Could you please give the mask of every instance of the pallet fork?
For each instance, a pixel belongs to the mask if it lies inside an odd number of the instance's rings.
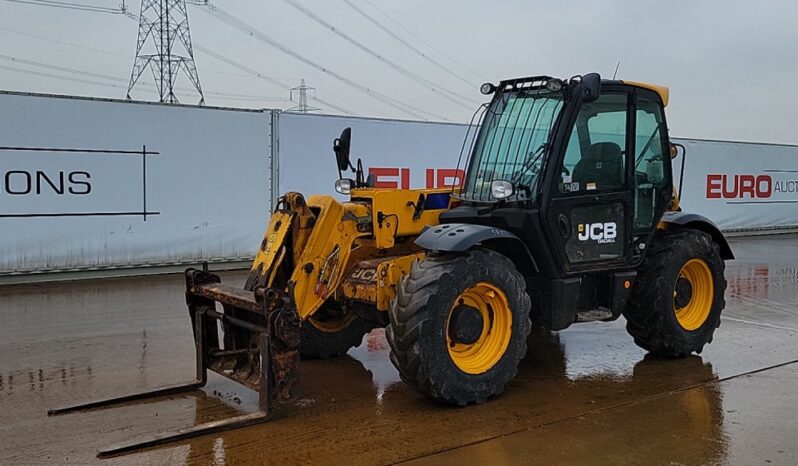
[[[299,366],[300,320],[292,300],[284,291],[273,288],[258,287],[250,291],[223,285],[219,276],[208,272],[206,263],[201,270],[190,268],[186,270],[186,300],[191,318],[196,350],[196,378],[191,382],[163,387],[148,391],[49,409],[47,415],[57,415],[189,392],[203,387],[207,381],[207,371],[211,370],[259,392],[258,411],[227,419],[209,422],[174,431],[161,433],[115,444],[99,450],[97,456],[101,458],[114,456],[185,439],[266,422],[271,418],[274,401],[284,402],[297,398],[299,388]],[[220,344],[217,321],[222,323],[224,345]],[[217,312],[216,302],[222,303],[223,312]]]

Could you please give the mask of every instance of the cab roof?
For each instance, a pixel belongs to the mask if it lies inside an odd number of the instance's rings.
[[[667,106],[669,101],[669,88],[665,86],[649,83],[634,81],[622,80],[618,81],[623,84],[632,86],[651,90],[657,93],[660,97],[664,106]]]
[[[667,106],[669,101],[669,88],[661,85],[650,83],[626,80],[618,80],[602,79],[602,84],[618,84],[636,87],[650,90],[656,92],[660,97],[664,106]],[[543,82],[554,79],[558,79],[550,76],[543,75],[541,76],[532,76],[512,79],[502,80],[496,88],[503,89],[508,86],[517,88],[520,86],[531,86],[534,82],[539,81]]]

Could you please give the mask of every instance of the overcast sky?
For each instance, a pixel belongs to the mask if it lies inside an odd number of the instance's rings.
[[[357,89],[226,24],[200,6],[188,6],[194,43],[280,82],[296,86],[303,77],[320,99],[359,115],[417,119],[421,111],[455,121],[467,121],[482,96],[477,91],[482,81],[538,74],[566,77],[596,71],[609,78],[620,60],[619,78],[665,84],[672,90],[668,114],[671,136],[792,143],[798,143],[794,111],[798,104],[798,16],[798,4],[790,1],[741,1],[573,0],[568,2],[417,0],[348,0],[439,64],[434,65],[371,23],[342,0],[293,0],[400,68],[401,72],[344,40],[282,0],[214,0],[217,5],[287,47],[349,81],[372,90],[372,94]],[[0,89],[8,90],[123,98],[132,66],[138,23],[120,15],[35,6],[0,0],[0,56]],[[208,105],[289,108],[288,91],[195,49],[196,62]],[[10,61],[7,56],[119,78],[115,81]],[[132,93],[135,99],[157,100],[152,87],[142,86]],[[59,0],[115,8],[120,0]],[[373,96],[375,92],[401,102],[392,106]],[[196,97],[182,92],[181,103],[196,103]],[[139,0],[128,0],[132,13],[139,13]],[[340,113],[313,100],[309,104]],[[191,87],[187,79],[180,79],[179,87]],[[92,82],[88,83],[60,79],[56,76]],[[18,70],[54,75],[43,77]],[[409,112],[395,107],[410,106]]]

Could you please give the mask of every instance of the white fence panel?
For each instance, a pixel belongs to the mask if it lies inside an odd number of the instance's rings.
[[[467,125],[207,108],[6,93],[0,92],[0,146],[7,148],[0,151],[0,274],[240,259],[252,257],[272,207],[270,199],[289,190],[311,193],[332,193],[337,172],[331,144],[345,127],[352,127],[352,162],[361,157],[367,172],[375,175],[379,186],[405,188],[450,186],[463,176],[456,168]],[[705,215],[727,230],[798,227],[798,146],[673,139],[688,147],[682,203],[685,210]],[[272,180],[271,153],[278,152],[277,176]],[[46,150],[7,150],[11,147],[41,148]],[[272,149],[271,140],[279,140],[279,146]],[[271,121],[280,122],[272,132]],[[673,169],[678,176],[679,159]]]
[[[270,207],[270,111],[243,111],[0,93],[0,147],[44,148],[49,150],[0,150],[0,273],[114,267],[252,257],[266,223]],[[158,154],[141,155],[142,148]]]

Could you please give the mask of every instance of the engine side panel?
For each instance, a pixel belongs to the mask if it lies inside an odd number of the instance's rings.
[[[390,301],[396,296],[396,287],[402,277],[410,272],[413,262],[424,258],[424,252],[418,252],[413,254],[398,256],[389,256],[359,261],[347,272],[340,285],[338,299],[342,297],[346,300],[352,300],[374,305],[379,311],[387,311],[390,305]]]

